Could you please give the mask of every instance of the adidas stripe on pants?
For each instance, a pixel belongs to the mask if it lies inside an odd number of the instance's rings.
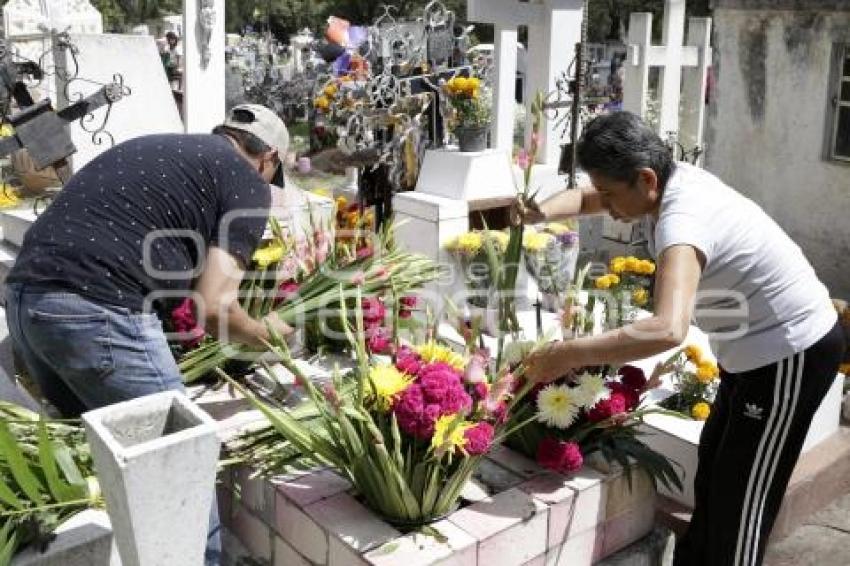
[[[844,351],[843,333],[837,324],[825,337],[808,349],[771,365],[737,374],[721,371],[721,382],[715,403],[700,438],[698,469],[695,478],[695,508],[688,531],[676,545],[674,566],[756,566],[761,564],[772,527],[780,508],[784,493],[801,450],[813,416],[834,380]]]

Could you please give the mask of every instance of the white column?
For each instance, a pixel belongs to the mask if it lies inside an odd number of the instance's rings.
[[[494,60],[496,70],[494,78],[493,105],[494,118],[491,131],[492,139],[492,147],[511,152],[513,147],[517,58],[517,43],[518,33],[515,25],[509,27],[496,23],[495,30]]]
[[[679,124],[679,105],[681,97],[681,81],[683,57],[682,50],[684,35],[685,11],[685,0],[666,0],[663,30],[662,43],[666,48],[666,54],[665,61],[660,70],[660,104],[659,133],[665,140],[669,132],[673,132],[678,136]]]
[[[537,21],[529,25],[528,67],[529,97],[529,106],[538,90],[547,95],[556,89],[556,80],[561,73],[567,70],[575,55],[575,44],[580,41],[584,0],[547,0],[546,4],[550,11]],[[541,133],[541,147],[538,156],[538,163],[549,165],[557,165],[560,155],[561,133],[555,126],[554,120],[544,118]],[[529,111],[526,132],[530,135],[532,118]]]
[[[712,50],[710,45],[711,27],[711,18],[689,18],[687,45],[696,48],[698,52],[697,63],[696,67],[686,67],[683,71],[683,78],[682,95],[684,103],[680,118],[680,131],[679,140],[688,151],[703,144],[704,118],[706,109],[705,100],[707,81],[707,73],[712,61]]]
[[[649,56],[651,47],[652,13],[632,13],[630,17],[628,35],[627,57],[625,63],[625,76],[623,88],[623,109],[644,117],[647,107],[649,79]]]
[[[187,133],[208,133],[217,125],[221,124],[225,118],[225,0],[212,0],[215,13],[215,22],[209,46],[211,59],[206,67],[202,67],[201,25],[199,19],[202,0],[184,0],[184,35],[183,39],[184,59],[184,75],[183,79],[184,101],[184,117]]]

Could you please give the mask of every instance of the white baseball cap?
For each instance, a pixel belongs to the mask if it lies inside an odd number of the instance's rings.
[[[243,104],[235,107],[231,110],[224,124],[227,128],[251,133],[272,149],[276,149],[281,159],[286,155],[289,144],[289,134],[284,122],[270,109],[261,105],[253,104]]]

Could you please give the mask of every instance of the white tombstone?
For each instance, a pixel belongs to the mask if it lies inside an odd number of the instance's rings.
[[[467,0],[467,16],[470,22],[490,23],[495,26],[495,112],[492,133],[495,147],[511,151],[513,142],[514,96],[517,50],[516,46],[517,28],[522,25],[528,26],[529,45],[528,49],[527,104],[530,108],[537,90],[547,94],[554,91],[559,75],[568,69],[575,54],[574,45],[580,41],[584,0],[538,0],[534,2],[521,2],[517,0]],[[560,156],[560,133],[555,126],[554,120],[543,119],[541,136],[541,150],[538,156],[538,163],[557,166]],[[531,113],[527,112],[529,122],[526,131],[530,132]]]
[[[225,8],[224,0],[184,0],[184,35],[183,39],[184,59],[184,103],[183,112],[186,131],[190,133],[208,133],[216,126],[223,123],[226,115],[225,46]]]
[[[305,28],[296,35],[290,38],[290,42],[293,52],[294,73],[300,73],[304,71],[305,67],[304,54],[304,50],[311,45],[315,38],[309,29]]]
[[[654,46],[651,41],[652,13],[631,13],[628,40],[628,54],[625,63],[624,99],[623,104],[624,109],[645,117],[647,109],[650,67],[661,67],[659,94],[660,104],[658,124],[658,133],[664,138],[674,138],[689,150],[702,144],[707,73],[712,57],[710,44],[711,18],[690,18],[687,43],[683,45],[685,25],[685,0],[666,0],[662,45]]]

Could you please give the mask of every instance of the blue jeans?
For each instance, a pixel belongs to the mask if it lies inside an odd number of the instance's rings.
[[[32,378],[38,383],[44,396],[67,418],[76,418],[84,411],[167,390],[184,391],[182,378],[163,332],[161,323],[155,314],[138,314],[122,307],[97,304],[73,293],[46,291],[11,283],[6,290],[6,315],[12,342]],[[213,499],[206,559],[207,566],[218,565],[221,551],[220,527],[216,503]]]

